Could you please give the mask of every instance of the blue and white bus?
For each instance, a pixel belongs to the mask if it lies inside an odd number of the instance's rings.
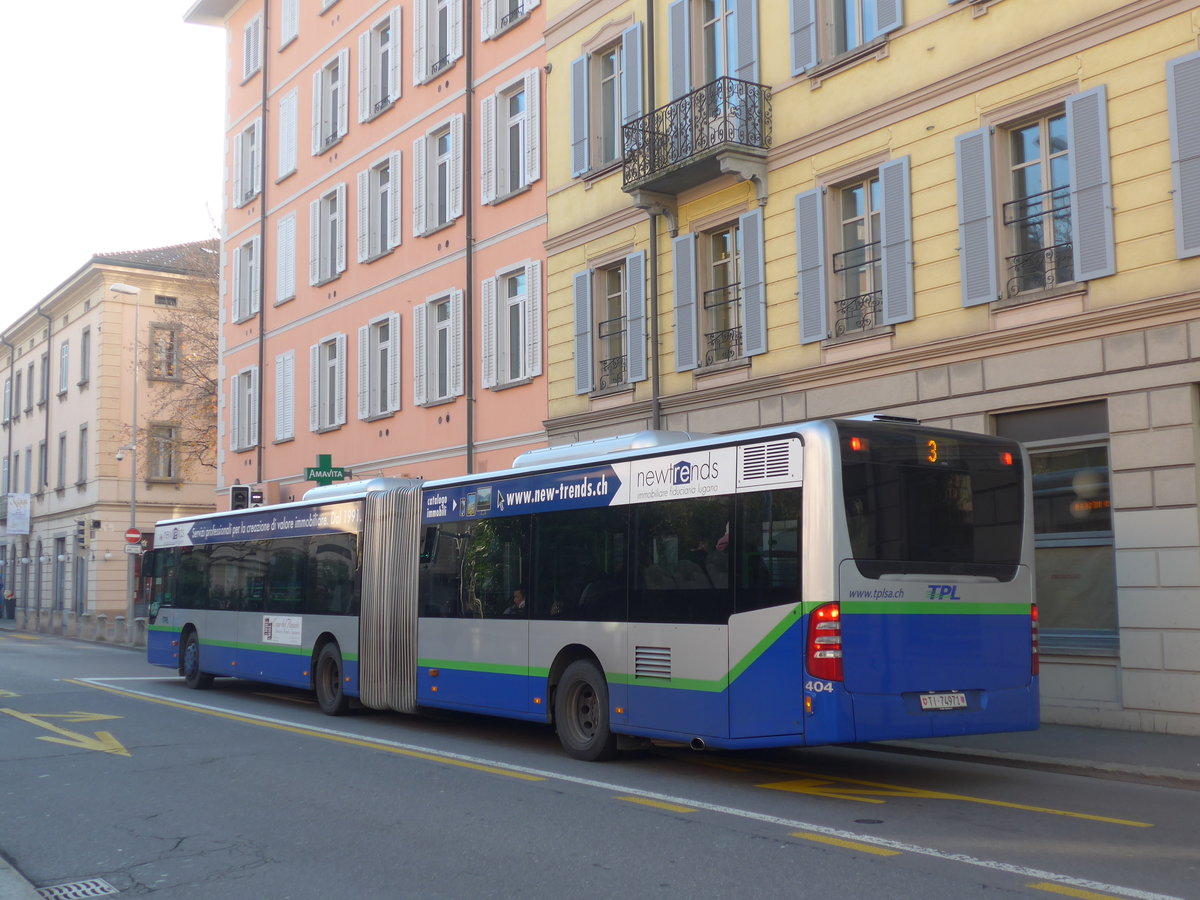
[[[1039,716],[1029,463],[1017,442],[879,418],[812,421],[720,437],[658,432],[525,453],[510,470],[430,482],[390,479],[314,488],[301,502],[160,522],[147,566],[152,579],[148,660],[178,670],[192,688],[208,687],[215,676],[232,676],[315,690],[322,711],[336,716],[354,704],[404,712],[441,708],[551,723],[570,756],[607,759],[620,748],[659,739],[715,749],[796,746],[1033,729]]]

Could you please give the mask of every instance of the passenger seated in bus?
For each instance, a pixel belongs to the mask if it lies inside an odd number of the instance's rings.
[[[527,586],[523,581],[514,589],[511,604],[503,612],[503,616],[523,616],[527,615],[526,603],[527,597]]]

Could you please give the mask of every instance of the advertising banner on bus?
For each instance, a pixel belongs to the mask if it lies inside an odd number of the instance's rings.
[[[160,523],[155,530],[155,546],[161,548],[237,542],[270,538],[274,539],[346,532],[359,532],[361,525],[363,507],[361,500],[343,503],[296,507],[266,508],[260,511],[214,516],[181,523]]]

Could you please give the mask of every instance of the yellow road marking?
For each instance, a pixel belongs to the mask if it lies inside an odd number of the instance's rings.
[[[200,713],[240,723],[270,728],[287,733],[327,740],[347,745],[361,747],[487,773],[501,775],[525,781],[544,781],[545,777],[532,775],[411,749],[393,746],[385,743],[339,735],[280,723],[266,721],[223,711],[202,708],[178,702],[126,692],[115,688],[64,678],[65,682],[183,710]]]
[[[21,640],[32,641],[37,641],[41,639],[36,636],[12,632],[6,636],[8,637]]]
[[[0,690],[0,698],[15,698],[20,695],[16,693],[11,691],[4,690]]]
[[[617,799],[641,805],[674,812],[684,813],[695,812],[695,808],[634,796],[624,796]]]
[[[61,716],[28,714],[8,708],[0,708],[0,714],[5,714],[58,734],[60,737],[39,736],[39,740],[61,744],[82,749],[93,750],[128,757],[132,755],[115,738],[112,734],[106,731],[96,732],[91,736],[77,733],[45,721],[42,719]],[[100,718],[121,718],[110,716],[100,716]]]
[[[273,699],[284,700],[300,704],[315,705],[315,700],[311,697],[299,695],[293,695],[281,693],[261,692],[254,692],[255,695]]]
[[[1080,898],[1080,900],[1121,900],[1114,895],[1093,892],[1047,882],[1026,884],[1027,887],[1074,898]]]
[[[900,851],[893,850],[815,833],[794,832],[791,836],[811,841],[880,856],[893,856],[900,855]]]
[[[949,800],[1073,818],[1139,828],[1153,827],[1152,823],[1148,823],[995,800],[845,778],[832,778],[807,775],[801,779],[758,785],[762,788],[829,798],[876,804],[886,803],[881,797],[899,797],[903,798]]]

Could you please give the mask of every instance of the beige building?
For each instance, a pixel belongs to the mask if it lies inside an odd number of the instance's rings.
[[[146,545],[126,541],[131,526],[150,536],[156,520],[214,509],[215,466],[204,464],[204,443],[215,463],[215,397],[204,398],[204,369],[215,374],[215,359],[205,362],[199,328],[210,305],[215,345],[216,240],[155,249],[96,255],[0,334],[0,376],[3,386],[0,534],[0,572],[19,628],[93,639],[138,642],[144,640],[143,618],[130,586],[136,583],[140,555],[125,550]]]
[[[1028,444],[1034,466],[1044,716],[1048,721],[1200,734],[1200,530],[1196,477],[1200,412],[1200,10],[1184,0],[628,0],[546,0],[547,110],[564,128],[548,130],[547,338],[551,444],[658,427],[711,433],[825,416],[888,412],[964,429],[1015,436]]]

